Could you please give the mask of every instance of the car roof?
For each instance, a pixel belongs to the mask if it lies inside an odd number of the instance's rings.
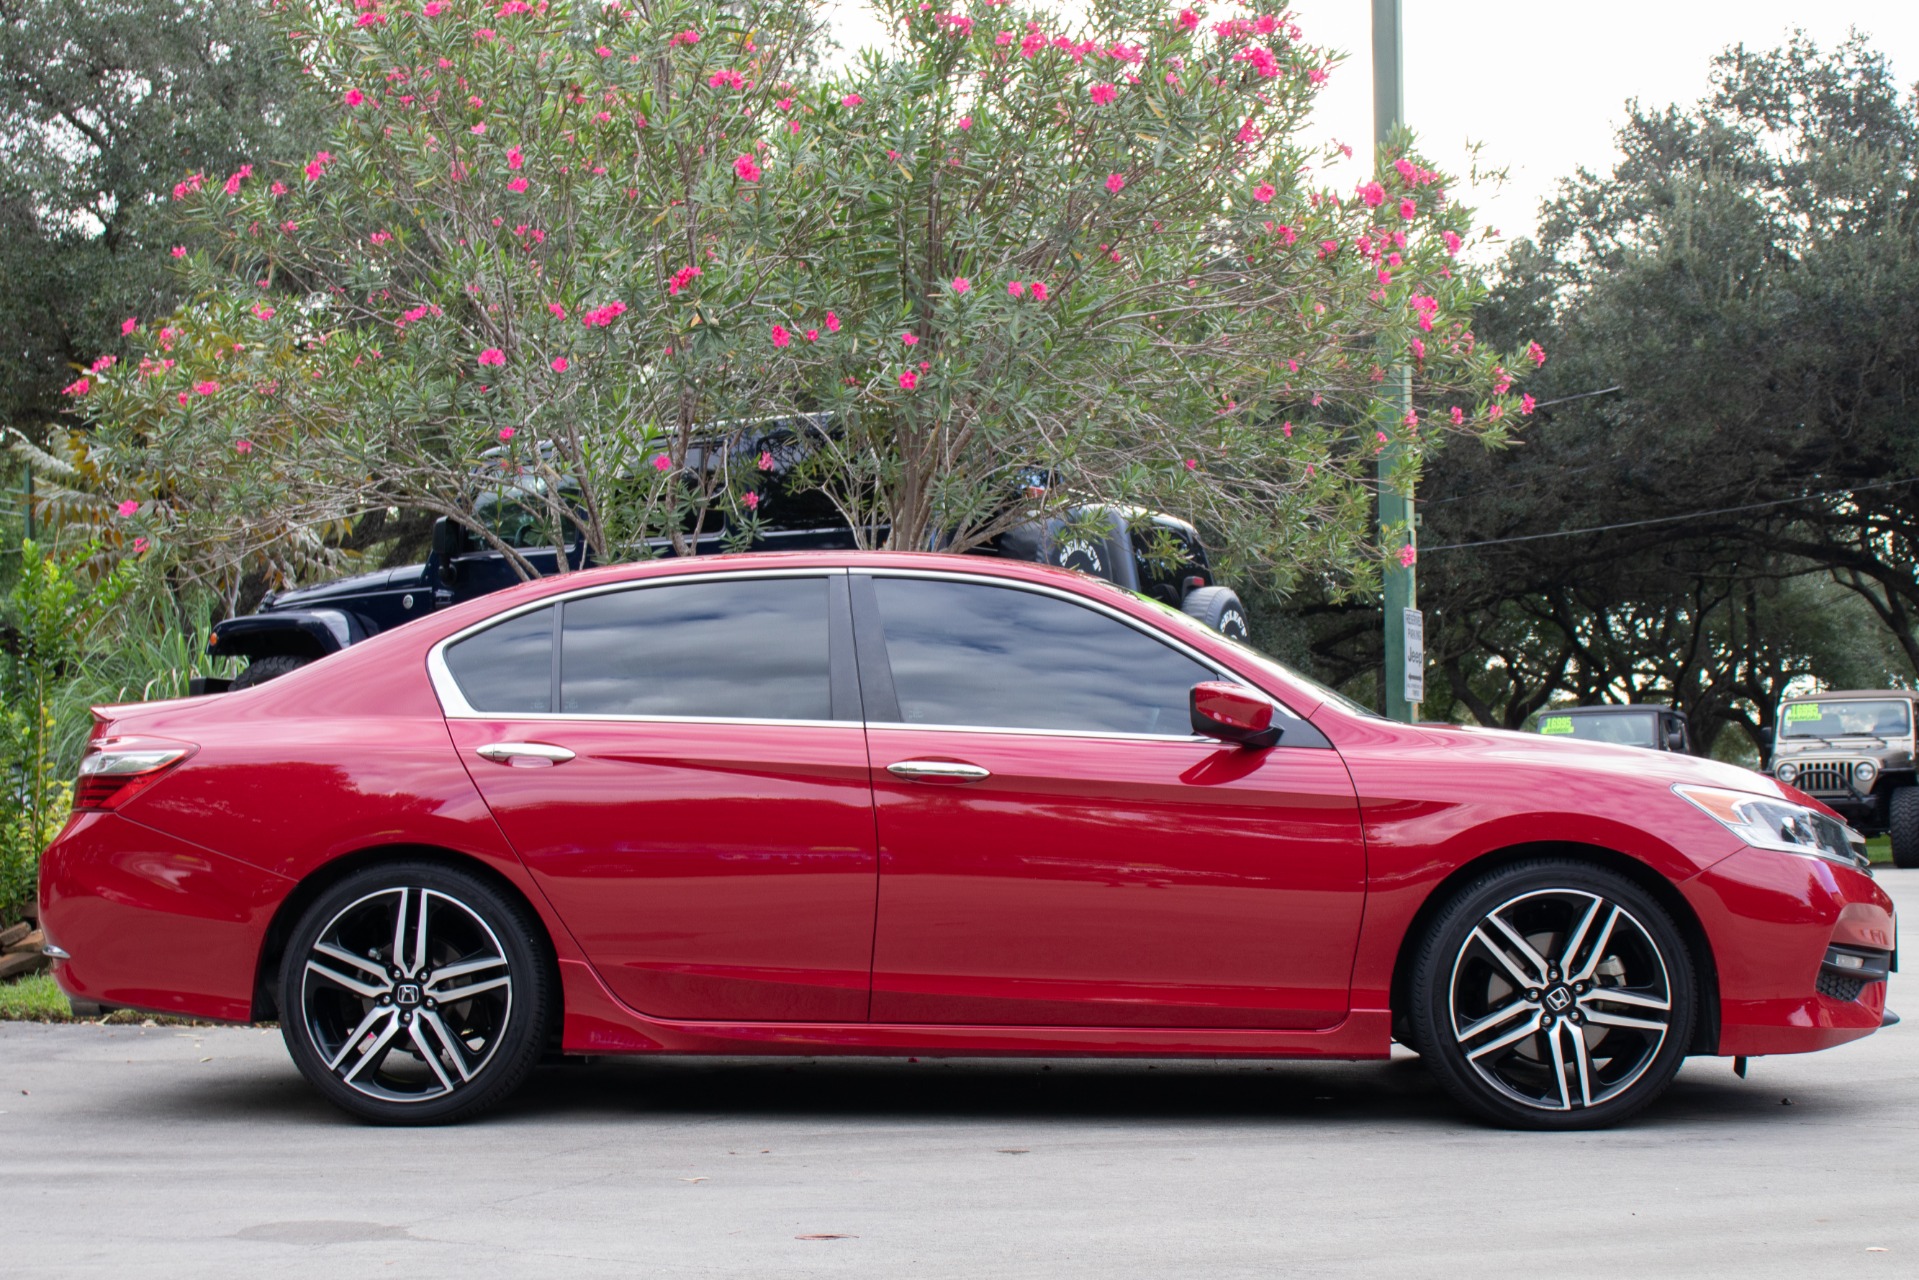
[[[1904,689],[1855,690],[1825,691],[1813,694],[1789,696],[1781,699],[1781,705],[1828,701],[1897,699],[1912,702],[1919,701],[1919,691]]]
[[[1544,715],[1602,715],[1654,711],[1666,712],[1683,716],[1683,712],[1679,712],[1667,704],[1649,703],[1636,703],[1632,704],[1601,704],[1569,708],[1556,708],[1540,713]]]

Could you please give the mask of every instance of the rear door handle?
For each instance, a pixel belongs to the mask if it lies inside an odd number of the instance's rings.
[[[985,779],[991,775],[987,769],[974,765],[960,762],[940,760],[908,760],[886,766],[889,773],[902,777],[923,780],[964,782]]]
[[[562,747],[541,743],[490,743],[475,748],[476,754],[491,761],[513,764],[523,761],[529,763],[542,762],[550,766],[575,759],[575,752]]]

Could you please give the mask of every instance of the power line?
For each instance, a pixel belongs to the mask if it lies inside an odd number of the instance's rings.
[[[1919,475],[1896,480],[1805,494],[1792,498],[1684,513],[1662,517],[1581,528],[1433,546],[1419,548],[1422,555],[1443,551],[1527,542],[1560,537],[1575,536],[1677,522],[1704,517],[1753,511],[1806,502],[1813,499],[1866,492],[1894,487],[1919,481]]]

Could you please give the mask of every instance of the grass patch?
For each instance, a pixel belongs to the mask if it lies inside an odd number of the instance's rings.
[[[75,1017],[65,993],[61,991],[50,973],[43,972],[0,984],[0,1021],[26,1021],[48,1023],[89,1023],[95,1025],[217,1025],[196,1019],[144,1013],[132,1010],[114,1010],[100,1016],[84,1018]]]
[[[1872,865],[1892,865],[1892,858],[1890,848],[1890,838],[1886,834],[1867,838],[1867,851]]]

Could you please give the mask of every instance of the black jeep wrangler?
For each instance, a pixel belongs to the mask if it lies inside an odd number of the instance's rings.
[[[215,657],[246,657],[249,665],[233,680],[204,679],[197,684],[205,692],[256,685],[419,616],[513,585],[520,580],[508,559],[445,517],[434,525],[430,555],[421,563],[268,594],[255,614],[223,620],[213,628],[209,648]],[[1172,605],[1235,639],[1249,636],[1246,610],[1233,590],[1217,584],[1195,526],[1170,515],[1091,504],[1011,529],[980,553],[1076,569]],[[780,467],[768,479],[763,526],[751,550],[851,549],[856,538],[829,503],[782,490]],[[509,485],[482,490],[472,506],[475,519],[545,575],[559,570],[559,550]],[[779,456],[791,457],[793,434],[784,430],[736,444],[753,455],[770,442]],[[697,554],[718,553],[727,545],[725,528],[698,537]],[[568,568],[583,568],[592,562],[582,539],[566,547]]]

